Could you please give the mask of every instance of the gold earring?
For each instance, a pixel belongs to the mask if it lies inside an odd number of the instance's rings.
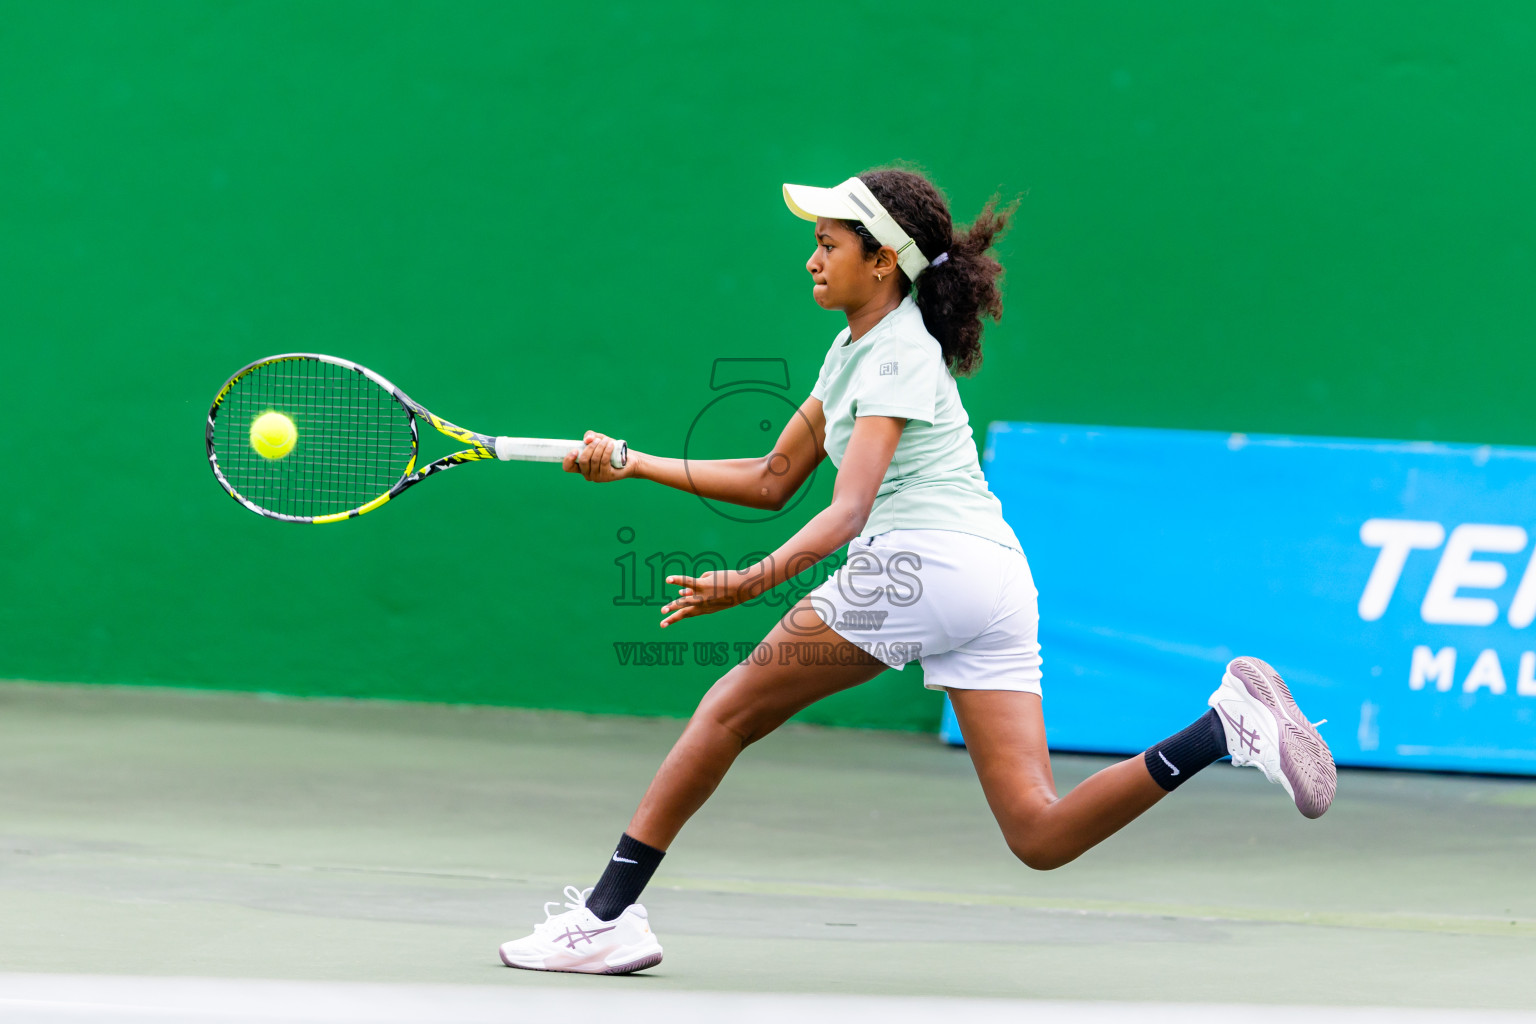
[[[877,282],[883,282],[883,275],[878,273],[877,274]]]

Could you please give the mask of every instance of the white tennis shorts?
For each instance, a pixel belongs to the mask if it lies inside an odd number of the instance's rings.
[[[1041,657],[1038,639],[1038,595],[1026,558],[1021,552],[970,534],[937,530],[896,530],[850,542],[847,562],[807,597],[822,620],[835,632],[898,671],[915,659],[923,666],[925,686],[932,689],[982,689],[1041,693]]]

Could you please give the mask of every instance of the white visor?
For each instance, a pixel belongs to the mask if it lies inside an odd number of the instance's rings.
[[[914,282],[929,265],[929,261],[913,240],[879,202],[860,178],[852,177],[832,189],[784,183],[783,191],[786,204],[795,215],[806,220],[813,221],[820,217],[861,222],[882,246],[888,246],[896,251],[899,266],[906,274],[909,281]]]

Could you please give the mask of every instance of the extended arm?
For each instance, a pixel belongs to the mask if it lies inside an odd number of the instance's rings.
[[[759,509],[779,510],[792,497],[824,457],[825,418],[821,401],[813,397],[807,398],[785,426],[772,450],[762,457],[721,460],[689,460],[650,455],[630,449],[630,462],[623,470],[614,470],[609,463],[613,441],[604,434],[588,431],[585,448],[565,458],[565,471],[579,473],[594,483],[629,478],[645,479],[708,498]]]

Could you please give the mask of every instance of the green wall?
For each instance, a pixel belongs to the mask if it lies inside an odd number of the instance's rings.
[[[978,378],[961,386],[974,423],[1003,418],[1533,444],[1531,327],[1536,309],[1536,145],[1528,109],[1536,64],[1536,15],[1526,3],[1008,4],[789,6],[343,2],[161,3],[0,2],[0,382],[13,443],[0,509],[0,678],[183,685],[686,715],[718,668],[620,665],[613,643],[658,639],[655,608],[622,604],[618,558],[681,550],[740,555],[774,546],[830,494],[830,471],[791,515],[765,523],[732,523],[688,496],[634,484],[594,488],[544,465],[477,465],[428,483],[382,512],[342,526],[295,528],[250,516],[218,491],[203,458],[202,421],[216,387],[243,362],[284,349],[335,352],[375,367],[439,412],[482,431],[553,435],[603,428],[650,452],[680,453],[718,357],[784,357],[798,400],[839,322],[812,305],[803,263],[812,241],[777,196],[783,180],[828,184],[892,157],[921,162],[948,191],[962,220],[996,190],[1027,195],[1004,252],[1009,307]],[[814,721],[932,728],[938,707],[912,673],[888,675],[809,712]],[[683,624],[664,638],[734,643],[760,638],[778,611],[758,606]]]

